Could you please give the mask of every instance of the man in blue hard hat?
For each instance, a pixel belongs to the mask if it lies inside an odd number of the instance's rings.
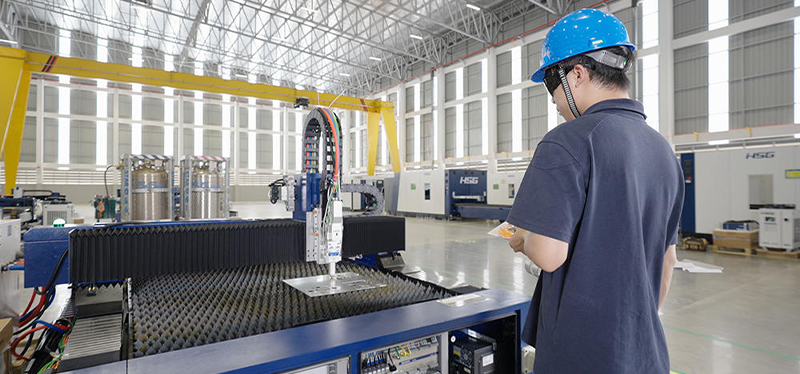
[[[566,121],[551,131],[542,139],[528,168],[508,219],[517,229],[509,244],[515,252],[522,252],[542,269],[524,327],[523,340],[536,347],[535,374],[586,373],[632,374],[669,373],[668,350],[658,311],[668,291],[676,256],[675,247],[683,198],[682,170],[668,142],[647,124],[642,104],[628,97],[629,82],[626,73],[634,59],[634,47],[622,22],[612,15],[595,9],[582,9],[560,19],[548,33],[542,47],[541,67],[530,78],[535,82],[543,82]]]

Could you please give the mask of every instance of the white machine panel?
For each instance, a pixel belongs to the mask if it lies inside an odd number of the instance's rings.
[[[74,223],[74,208],[73,204],[69,203],[70,204],[43,204],[43,212],[42,210],[43,223],[42,221],[43,226],[52,226],[53,221],[58,218],[62,218],[68,223]]]
[[[487,203],[490,205],[504,205],[509,206],[513,204],[520,185],[524,176],[524,172],[487,172]]]
[[[758,220],[758,210],[750,210],[750,204],[794,204],[800,207],[800,179],[787,178],[787,170],[800,169],[800,146],[773,147],[703,152],[695,153],[695,182],[696,218],[696,232],[710,234],[726,220]]]
[[[445,173],[443,169],[437,170],[429,170],[407,171],[401,172],[399,185],[398,204],[397,208],[399,212],[439,215],[445,215]]]
[[[12,219],[8,220],[0,220],[0,266],[6,265],[14,260],[16,254],[20,249],[21,236],[20,231],[20,220],[16,219]]]
[[[764,208],[759,210],[759,224],[760,228],[759,237],[759,246],[765,248],[783,249],[787,251],[791,251],[800,248],[800,211],[798,210]]]
[[[15,271],[5,271],[0,273],[0,319],[9,317],[18,318],[21,311],[18,301],[21,272]],[[0,220],[0,266],[5,266],[14,261],[16,254],[20,249],[21,238],[20,225],[20,220],[16,219],[12,220]]]

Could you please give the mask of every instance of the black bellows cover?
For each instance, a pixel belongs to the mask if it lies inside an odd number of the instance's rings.
[[[235,221],[228,223],[196,223],[99,228],[71,231],[70,236],[69,265],[69,278],[71,283],[92,283],[122,279],[199,271],[217,270],[257,265],[305,261],[305,222],[282,219],[255,221]],[[401,250],[405,250],[405,222],[401,217],[344,217],[343,257]]]
[[[207,270],[215,270],[254,265],[296,261],[304,259],[305,238],[305,223],[285,219],[207,224],[193,223],[156,226],[97,228],[86,230],[73,230],[70,234],[70,270],[69,277],[71,283],[95,282],[137,277]]]
[[[352,257],[362,254],[375,254],[381,252],[389,252],[405,250],[405,218],[401,217],[381,216],[346,216],[343,223],[343,257]]]

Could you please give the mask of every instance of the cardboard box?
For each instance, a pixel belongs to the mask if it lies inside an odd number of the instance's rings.
[[[747,249],[754,249],[759,247],[758,242],[759,234],[758,230],[745,231],[737,230],[728,230],[718,229],[713,231],[713,241],[715,246],[720,247]]]
[[[729,221],[723,223],[723,229],[726,230],[749,231],[756,231],[760,228],[758,222],[754,221]]]

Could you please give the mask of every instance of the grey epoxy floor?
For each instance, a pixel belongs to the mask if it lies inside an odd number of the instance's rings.
[[[676,270],[671,291],[664,307],[662,319],[670,351],[672,370],[677,373],[704,374],[800,373],[800,261],[777,260],[720,254],[679,251],[678,258],[698,261],[724,267],[723,274],[694,274]],[[449,221],[407,218],[407,250],[404,256],[406,263],[420,267],[429,280],[442,282],[463,283],[486,288],[501,288],[531,295],[537,279],[525,270],[524,255],[513,253],[504,239],[489,237],[486,233],[498,222],[478,221]],[[267,218],[290,217],[281,204],[257,203],[234,203],[233,207],[244,218]],[[89,217],[92,211],[89,206],[78,206],[78,212]]]
[[[688,259],[724,267],[723,274],[694,274],[676,270],[669,296],[662,310],[662,319],[670,351],[672,369],[678,373],[705,374],[800,373],[800,261],[773,260],[721,254],[678,251],[679,260]],[[458,278],[472,285],[491,288],[497,287],[531,294],[537,278],[524,271],[524,255],[513,253],[503,239],[490,237],[485,234],[498,222],[474,221],[446,221],[407,219],[407,252],[404,256],[407,263],[418,265],[424,270]]]

